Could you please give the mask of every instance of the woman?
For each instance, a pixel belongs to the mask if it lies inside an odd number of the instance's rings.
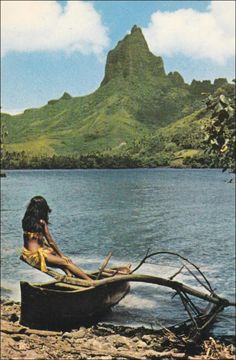
[[[48,226],[49,213],[51,212],[46,200],[40,196],[36,196],[31,199],[22,221],[22,225],[24,233],[24,248],[22,254],[22,259],[34,266],[38,267],[42,272],[47,272],[47,265],[53,267],[61,268],[67,275],[74,276],[91,281],[91,278],[86,273],[73,263],[70,259],[63,255],[49,231]]]

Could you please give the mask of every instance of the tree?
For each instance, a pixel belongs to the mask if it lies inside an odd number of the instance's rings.
[[[212,111],[211,121],[206,125],[206,129],[207,135],[205,141],[207,147],[207,151],[215,155],[215,165],[223,168],[223,172],[224,170],[229,169],[235,172],[236,168],[235,164],[236,152],[236,138],[235,115],[235,95],[233,94],[232,98],[222,94],[214,97],[209,95],[206,105],[208,110]]]
[[[2,162],[3,164],[5,154],[4,143],[6,136],[7,138],[8,132],[5,124],[1,123],[0,146],[0,154],[1,168],[2,166]],[[5,174],[1,172],[1,176],[5,176]]]

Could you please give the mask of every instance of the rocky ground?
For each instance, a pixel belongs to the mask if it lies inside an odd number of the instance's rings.
[[[46,360],[50,359],[61,360],[68,359],[72,360],[89,359],[107,360],[140,359],[187,359],[185,360],[226,359],[231,360],[235,359],[235,348],[233,344],[233,339],[216,340],[212,338],[205,340],[197,346],[187,346],[184,339],[178,337],[174,334],[166,329],[158,333],[154,331],[142,328],[136,329],[125,327],[117,327],[110,325],[96,325],[88,328],[82,327],[80,329],[69,332],[58,332],[35,330],[24,327],[19,324],[20,309],[20,304],[10,301],[6,301],[1,304],[1,360],[13,360],[17,359],[36,360]]]

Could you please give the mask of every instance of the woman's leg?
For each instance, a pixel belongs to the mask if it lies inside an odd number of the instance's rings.
[[[53,255],[58,256],[58,254],[54,251],[56,250],[54,250],[50,247],[47,248],[47,253]],[[74,276],[68,269],[64,268],[63,270],[67,276],[71,276],[72,277]],[[51,266],[53,266],[52,264]]]
[[[47,258],[46,259],[46,264],[50,265],[55,267],[55,266],[60,268],[64,270],[66,269],[76,276],[87,280],[93,280],[77,266],[72,263],[69,263],[64,259],[56,255],[48,254]]]

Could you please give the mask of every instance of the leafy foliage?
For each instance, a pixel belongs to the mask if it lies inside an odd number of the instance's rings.
[[[235,112],[235,98],[226,97],[226,96],[222,94],[215,97],[209,95],[207,102],[207,107],[212,113],[211,120],[206,127],[207,135],[205,141],[206,146],[207,144],[207,152],[213,153],[215,156],[215,165],[223,168],[223,170],[230,169],[235,170],[236,142]]]
[[[6,125],[3,123],[1,123],[0,141],[0,157],[1,163],[4,158],[5,154],[5,140],[8,135],[8,133]]]

